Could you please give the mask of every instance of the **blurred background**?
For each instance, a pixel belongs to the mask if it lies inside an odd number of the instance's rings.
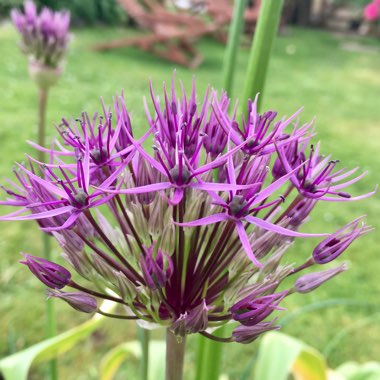
[[[50,93],[47,118],[48,136],[56,136],[55,127],[62,117],[78,117],[84,109],[91,114],[100,108],[100,96],[109,105],[114,95],[124,91],[135,129],[141,134],[147,127],[143,112],[143,96],[149,96],[148,80],[152,79],[157,93],[161,88],[163,81],[169,82],[175,69],[188,90],[195,74],[199,94],[203,94],[207,86],[221,88],[221,74],[227,31],[231,20],[232,2],[222,0],[214,10],[217,1],[188,1],[41,0],[35,2],[40,6],[46,5],[54,9],[69,9],[72,16],[72,39],[63,76]],[[380,150],[380,15],[371,18],[366,11],[367,0],[287,0],[284,7],[279,35],[274,45],[262,108],[277,110],[280,116],[291,114],[304,105],[301,121],[306,122],[316,117],[317,141],[322,140],[322,151],[343,162],[345,168],[359,166],[370,174],[352,188],[352,194],[357,195],[372,190],[379,181]],[[379,253],[380,203],[377,195],[367,200],[341,205],[322,204],[313,215],[305,230],[331,232],[359,215],[366,214],[368,223],[378,229],[355,243],[340,260],[351,261],[351,269],[309,295],[294,295],[286,299],[282,331],[301,339],[326,354],[329,366],[333,368],[349,360],[363,362],[380,359],[380,266]],[[20,251],[38,255],[41,248],[37,224],[30,222],[4,223],[0,224],[0,357],[6,356],[41,340],[44,335],[44,286],[19,264]],[[33,151],[26,141],[36,139],[36,88],[28,76],[26,60],[17,47],[18,37],[9,20],[9,9],[23,4],[18,0],[0,0],[0,178],[12,177],[12,164],[25,160],[25,154]],[[60,379],[97,379],[99,360],[104,353],[116,344],[135,338],[136,331],[134,322],[109,320],[91,337],[59,359]],[[250,45],[255,28],[260,2],[251,1],[246,11],[244,32],[241,37],[235,81],[230,96],[238,100],[242,95]],[[244,346],[232,344],[227,347],[222,371],[235,380],[255,352],[255,344]],[[88,318],[57,301],[58,331],[62,332]],[[294,261],[301,261],[309,256],[316,242],[302,241],[292,247]],[[194,354],[195,340],[190,338],[187,364],[190,375]],[[133,363],[121,371],[120,379],[127,373],[132,380],[139,364]],[[46,369],[41,366],[32,370],[31,379],[40,379]],[[60,248],[55,246],[55,255],[60,256]],[[153,334],[161,338],[162,332],[158,330]],[[183,34],[187,36],[185,44],[181,44]]]

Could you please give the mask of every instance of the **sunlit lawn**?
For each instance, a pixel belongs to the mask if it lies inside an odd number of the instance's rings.
[[[380,113],[379,109],[380,87],[380,41],[361,38],[354,41],[379,50],[364,52],[349,52],[340,48],[341,44],[355,38],[333,36],[326,32],[306,30],[289,30],[287,34],[278,39],[271,64],[263,107],[278,110],[281,115],[293,113],[301,106],[305,107],[301,121],[307,121],[316,116],[317,136],[314,141],[323,140],[322,150],[343,162],[346,167],[360,166],[370,174],[359,184],[351,188],[354,195],[371,190],[379,180],[380,154]],[[380,359],[379,301],[380,281],[379,237],[376,231],[352,246],[343,259],[351,261],[351,269],[317,291],[306,296],[293,296],[287,299],[285,316],[313,303],[334,299],[361,302],[355,304],[325,308],[296,316],[282,330],[304,340],[322,351],[332,346],[328,361],[332,367],[349,360],[366,361]],[[106,53],[96,53],[90,50],[92,43],[133,32],[107,29],[89,29],[75,32],[64,76],[51,93],[48,115],[49,134],[55,135],[53,126],[63,116],[77,117],[84,110],[92,112],[98,108],[100,95],[109,104],[113,95],[124,90],[136,129],[143,132],[146,127],[142,110],[142,97],[148,95],[148,78],[152,79],[158,92],[162,82],[170,80],[174,66],[132,48],[117,50]],[[32,223],[1,223],[0,258],[0,356],[5,355],[39,341],[44,336],[44,287],[19,264],[19,252],[24,251],[39,255],[40,241],[36,226]],[[10,176],[13,162],[24,160],[24,152],[32,152],[25,141],[36,137],[36,90],[28,78],[25,59],[19,52],[16,45],[17,38],[11,27],[7,25],[0,27],[0,150],[1,154],[0,177]],[[101,353],[115,344],[135,337],[135,328],[132,323],[109,321],[96,335],[60,359],[62,378],[96,379]],[[329,232],[359,215],[366,214],[370,224],[380,228],[380,201],[376,196],[367,201],[334,205],[323,203],[313,215],[305,230]],[[205,56],[205,62],[196,72],[199,93],[203,94],[208,84],[219,88],[221,81],[221,68],[224,46],[210,38],[196,44]],[[248,346],[229,345],[223,368],[235,380],[255,351],[255,344]],[[57,302],[59,332],[87,318]],[[248,50],[243,48],[239,55],[236,82],[233,95],[239,99],[243,89]],[[313,240],[296,244],[288,258],[290,262],[299,261],[308,256],[317,241]],[[177,68],[177,75],[188,89],[194,73],[183,68]],[[333,346],[329,345],[335,336],[348,327],[347,333]],[[131,377],[136,371],[137,363],[127,369]],[[190,350],[189,363],[195,354]],[[379,318],[367,319],[377,313]],[[195,341],[190,340],[190,345],[194,347]],[[40,378],[39,371],[33,378]]]

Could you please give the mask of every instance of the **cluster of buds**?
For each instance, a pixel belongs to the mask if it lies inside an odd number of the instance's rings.
[[[38,15],[36,4],[31,0],[26,0],[24,4],[24,14],[16,9],[12,9],[11,16],[14,25],[20,34],[21,38],[21,50],[29,59],[29,72],[33,79],[42,87],[48,87],[55,83],[61,74],[63,59],[66,53],[68,44],[70,39],[69,33],[70,15],[68,11],[56,12],[44,7]]]
[[[4,216],[0,220],[36,220],[44,232],[54,235],[64,252],[63,256],[69,265],[83,279],[79,283],[74,281],[69,270],[57,264],[29,255],[23,261],[37,278],[50,288],[48,296],[63,299],[79,311],[103,313],[98,300],[109,299],[123,306],[123,313],[106,315],[112,317],[139,320],[168,327],[179,337],[194,333],[200,333],[212,339],[249,343],[264,332],[278,328],[275,316],[284,298],[295,292],[308,293],[347,268],[343,265],[298,277],[303,269],[326,264],[336,259],[355,240],[370,230],[360,217],[332,234],[310,234],[299,231],[317,203],[329,201],[346,202],[369,197],[373,192],[354,197],[342,190],[361,179],[364,174],[356,175],[358,168],[352,170],[338,169],[338,162],[320,154],[319,144],[307,150],[314,134],[312,123],[298,125],[299,110],[289,118],[277,119],[277,112],[269,111],[262,114],[257,113],[257,99],[248,102],[247,116],[239,124],[235,111],[228,112],[230,101],[226,94],[208,89],[202,103],[198,104],[194,83],[189,97],[182,86],[181,96],[176,93],[174,78],[170,91],[165,90],[160,101],[151,88],[152,110],[145,104],[148,130],[137,140],[123,95],[114,97],[113,112],[102,103],[101,113],[91,117],[85,113],[77,120],[63,120],[58,128],[59,136],[50,150],[32,143],[35,148],[51,155],[47,164],[30,157],[26,165],[16,165],[15,174],[19,184],[10,181],[11,186],[3,189],[8,197],[1,204],[15,207],[16,211]],[[286,254],[294,238],[323,238],[303,265],[296,266]],[[216,338],[211,329],[231,321],[238,324],[231,337]],[[279,289],[283,280],[292,276],[297,277],[290,289]],[[62,288],[72,288],[68,293]]]

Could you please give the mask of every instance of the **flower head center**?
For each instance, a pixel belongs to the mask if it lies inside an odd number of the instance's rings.
[[[103,162],[107,156],[107,151],[105,147],[102,147],[102,149],[95,148],[91,151],[91,155],[93,159],[94,162],[98,164]]]
[[[75,207],[82,207],[87,205],[87,200],[88,196],[83,189],[78,189],[74,195],[73,193],[73,197],[75,201],[76,202],[72,201],[72,205]]]
[[[247,212],[247,210],[244,210],[247,204],[247,202],[242,195],[235,195],[232,199],[229,205],[229,209],[231,214],[234,216],[244,216]]]
[[[186,166],[179,167],[179,165],[175,165],[169,172],[169,173],[172,178],[173,182],[180,184],[184,184],[188,183],[191,176],[191,174],[189,170],[188,170]]]

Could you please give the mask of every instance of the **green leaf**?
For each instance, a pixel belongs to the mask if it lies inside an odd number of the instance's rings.
[[[319,380],[323,380],[327,379],[327,368],[323,356],[313,348],[298,340],[281,333],[273,332],[265,335],[262,340],[259,348],[259,352],[254,372],[254,378],[262,380],[287,380],[291,373],[296,379]]]
[[[195,380],[218,380],[220,376],[220,372],[221,364],[223,353],[223,348],[224,344],[219,342],[214,341],[204,337],[199,334],[198,339],[198,344],[196,358],[196,371]],[[221,337],[226,336],[230,336],[236,324],[228,324],[230,325],[225,325],[219,328],[213,332],[213,335],[219,336]]]
[[[122,344],[109,351],[103,359],[101,363],[100,374],[100,380],[112,380],[116,374],[122,363],[132,357],[140,359],[142,355],[141,344],[137,341],[134,341]],[[149,359],[148,378],[150,380],[164,380],[165,376],[165,341],[150,341],[149,346],[149,353],[150,361]]]
[[[294,363],[292,368],[292,372],[295,379],[304,380],[321,380],[327,378],[327,370],[324,358],[319,352],[315,350],[310,347],[305,347]]]
[[[100,315],[96,315],[88,321],[53,338],[47,339],[28,348],[17,353],[0,360],[0,371],[5,380],[27,380],[30,367],[32,363],[36,363],[46,361],[63,353],[70,349],[79,341],[85,338],[98,328],[100,324],[104,321],[104,317]],[[115,305],[107,302],[107,306],[102,308],[110,310]]]

